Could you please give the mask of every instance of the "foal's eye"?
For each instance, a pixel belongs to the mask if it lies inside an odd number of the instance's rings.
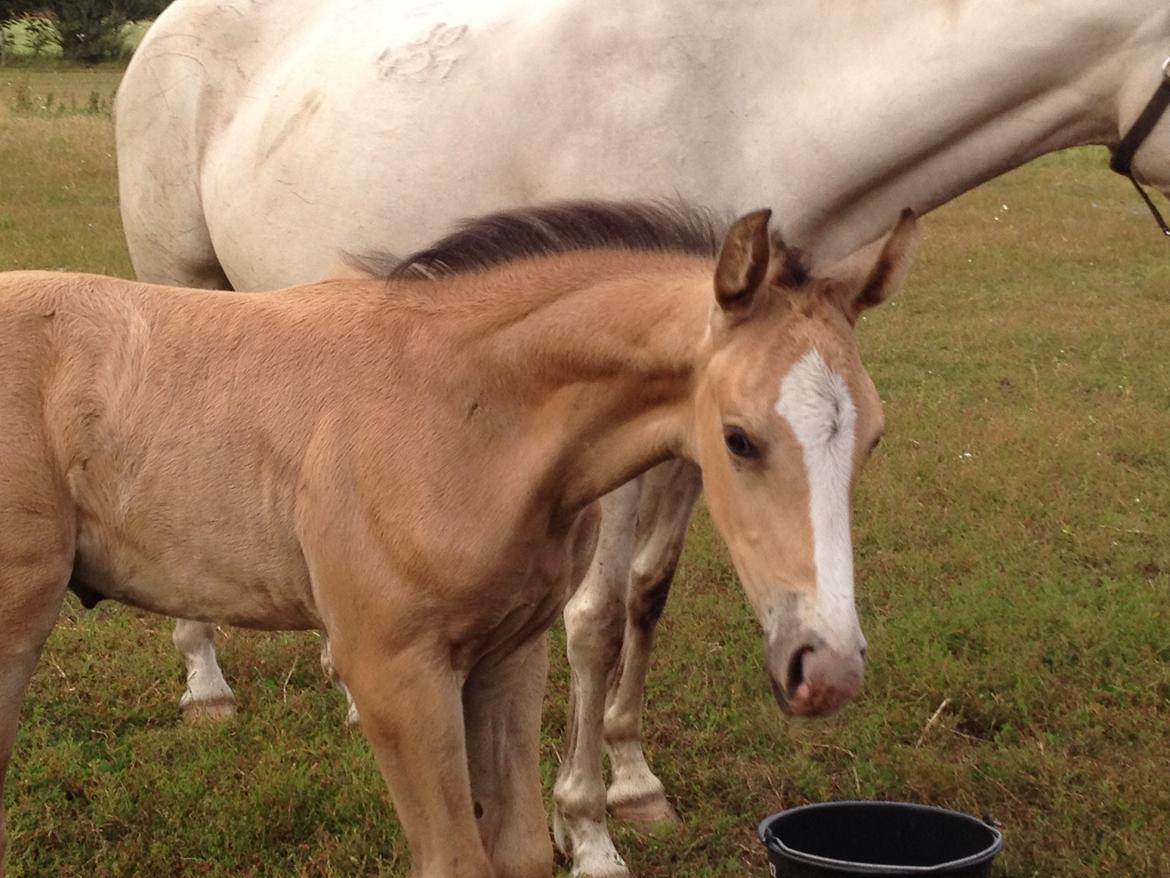
[[[724,436],[726,447],[733,456],[743,459],[753,459],[759,457],[759,451],[749,438],[743,429],[735,426],[724,427]]]

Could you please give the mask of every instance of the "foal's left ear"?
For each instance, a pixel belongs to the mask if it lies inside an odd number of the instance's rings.
[[[893,229],[883,237],[852,254],[830,271],[828,275],[841,285],[843,304],[850,320],[854,322],[862,311],[880,305],[901,287],[911,267],[919,242],[916,217],[913,211],[907,207],[901,214]]]

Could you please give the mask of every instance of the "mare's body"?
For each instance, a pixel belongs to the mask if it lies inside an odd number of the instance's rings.
[[[1160,80],[1162,60],[1170,53],[1170,11],[1163,0],[921,0],[793,0],[781,3],[578,0],[388,4],[374,0],[294,0],[258,5],[236,0],[179,0],[158,20],[134,57],[119,93],[116,112],[123,221],[140,279],[197,286],[263,289],[322,278],[334,268],[340,251],[412,250],[466,214],[548,198],[682,195],[709,206],[738,212],[764,202],[777,208],[786,238],[825,263],[873,238],[907,204],[920,214],[1038,155],[1079,144],[1116,145]],[[700,485],[694,468],[676,460],[605,501],[602,552],[566,614],[573,683],[574,725],[557,790],[559,838],[580,870],[597,876],[626,874],[604,828],[603,746],[611,757],[610,807],[641,825],[674,818],[661,784],[646,765],[640,745],[642,691],[654,634]],[[216,662],[210,625],[179,623],[175,638],[190,673],[181,705],[192,714],[231,711],[233,696]],[[1136,172],[1165,193],[1170,187],[1170,120],[1161,120],[1135,158]]]

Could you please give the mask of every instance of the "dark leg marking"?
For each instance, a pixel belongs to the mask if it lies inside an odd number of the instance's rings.
[[[632,623],[642,629],[654,628],[663,613],[672,584],[676,568],[673,564],[658,581],[648,588],[639,588],[633,597],[629,610]]]

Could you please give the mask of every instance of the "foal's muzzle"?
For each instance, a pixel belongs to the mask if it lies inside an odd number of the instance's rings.
[[[768,640],[765,647],[765,656],[774,694],[780,709],[787,714],[801,716],[826,716],[835,712],[860,691],[864,675],[865,646],[843,653],[830,648],[820,636],[805,634]]]

